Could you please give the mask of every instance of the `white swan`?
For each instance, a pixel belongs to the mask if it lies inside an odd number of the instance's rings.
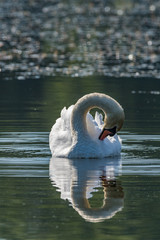
[[[49,142],[52,156],[57,157],[80,158],[101,158],[110,156],[114,156],[120,154],[121,148],[121,142],[120,138],[116,134],[121,128],[123,124],[124,120],[124,113],[123,109],[117,101],[107,95],[99,93],[92,93],[84,96],[78,100],[76,104],[71,106],[67,109],[63,108],[61,112],[61,116],[52,127],[49,138]],[[101,109],[104,113],[105,117],[103,123],[102,116],[96,112],[95,120],[89,112],[93,108],[97,108]]]

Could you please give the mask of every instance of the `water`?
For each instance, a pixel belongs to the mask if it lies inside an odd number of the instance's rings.
[[[21,81],[14,79],[10,81],[1,80],[0,85],[0,105],[1,111],[0,132],[0,188],[1,192],[0,205],[0,239],[69,239],[73,238],[78,239],[107,239],[159,239],[160,208],[159,204],[160,192],[160,173],[159,146],[160,140],[159,119],[160,107],[159,103],[160,87],[159,81],[155,79],[123,79],[99,77],[73,78],[58,77],[42,79]],[[48,144],[48,136],[51,126],[57,118],[63,106],[68,106],[74,103],[80,96],[92,91],[104,92],[114,97],[121,103],[125,110],[126,118],[124,126],[120,133],[123,143],[121,158],[116,159],[88,160],[84,161],[64,159],[52,159]]]
[[[0,240],[74,239],[113,240],[135,239],[158,240],[160,235],[159,225],[160,221],[160,147],[160,131],[159,124],[160,120],[159,43],[159,1],[127,1],[123,0],[105,1],[54,1],[50,0],[42,1],[13,1],[7,0],[0,3],[0,152]],[[62,108],[73,104],[83,95],[92,92],[103,92],[115,98],[124,107],[126,119],[123,128],[119,134],[123,142],[121,157],[97,160],[93,159],[82,160],[53,159],[49,149],[48,138],[51,127],[59,116]]]

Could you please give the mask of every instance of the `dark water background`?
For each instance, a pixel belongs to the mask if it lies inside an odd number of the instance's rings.
[[[159,15],[160,1],[65,1],[6,1],[0,2],[0,102],[0,239],[11,240],[28,239],[32,240],[43,239],[118,239],[148,239],[159,239],[160,209],[160,147],[160,93],[159,70]],[[83,95],[94,91],[106,93],[116,99],[124,107],[126,117],[124,126],[120,134],[123,142],[121,159],[110,159],[97,162],[81,162],[60,159],[56,166],[56,160],[51,158],[48,142],[48,136],[52,125],[59,116],[61,109],[74,103]],[[99,209],[103,211],[102,203],[106,196],[113,201],[118,200],[121,205],[114,215],[94,223],[93,218]],[[90,207],[81,208],[83,186],[87,190],[92,188],[92,195],[89,199]],[[99,178],[99,185],[95,184]],[[93,210],[91,219],[90,211]],[[106,174],[106,180],[102,172]]]

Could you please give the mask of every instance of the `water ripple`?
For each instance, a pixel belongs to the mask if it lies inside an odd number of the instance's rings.
[[[19,177],[48,177],[48,167],[50,156],[50,152],[48,146],[48,133],[36,133],[14,132],[8,133],[3,132],[0,137],[0,146],[1,144],[0,153],[0,176]]]
[[[122,135],[123,143],[122,157],[123,165],[122,174],[127,175],[160,175],[160,157],[159,159],[160,153],[159,145],[160,143],[160,135],[139,135],[132,134],[128,135]]]
[[[45,132],[7,132],[3,132],[0,137],[0,176],[21,177],[48,177],[49,159],[50,161],[51,155],[48,143],[48,137],[49,133]],[[159,157],[160,153],[159,147],[160,139],[160,135],[138,135],[124,132],[121,136],[123,142],[121,158],[122,162],[122,175],[160,175],[160,161]]]

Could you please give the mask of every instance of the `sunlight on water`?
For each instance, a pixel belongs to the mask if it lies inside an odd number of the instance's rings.
[[[47,0],[22,1],[18,0],[14,1],[9,0],[0,2],[1,23],[0,28],[0,45],[1,52],[0,57],[0,72],[4,75],[6,80],[11,80],[10,73],[15,73],[15,79],[22,81],[31,77],[37,79],[43,76],[50,76],[65,75],[73,77],[81,77],[93,75],[124,77],[153,77],[160,78],[158,49],[159,45],[159,14],[160,8],[159,1],[155,0],[151,3],[148,1],[127,1],[123,0],[119,1],[115,0],[111,1],[95,1],[89,2],[81,0],[75,1],[71,0],[53,1]]]

